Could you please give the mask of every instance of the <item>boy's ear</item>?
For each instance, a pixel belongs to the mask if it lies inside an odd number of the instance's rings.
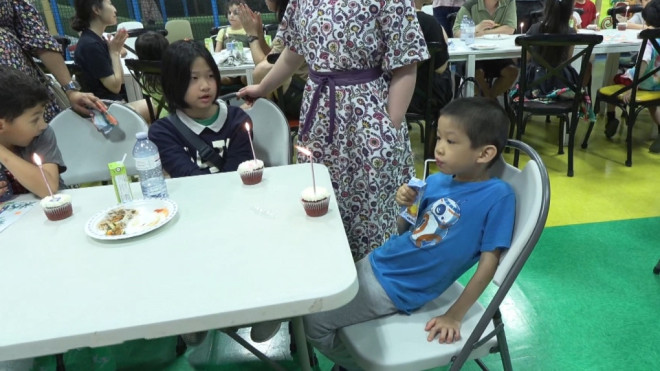
[[[9,121],[3,118],[0,118],[0,134],[3,133],[10,123]]]
[[[486,145],[482,148],[478,158],[477,159],[477,163],[481,163],[488,164],[491,160],[497,156],[497,148],[493,145]]]

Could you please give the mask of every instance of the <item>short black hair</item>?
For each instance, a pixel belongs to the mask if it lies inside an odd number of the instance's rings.
[[[0,86],[3,87],[0,91],[0,118],[11,121],[20,116],[27,110],[39,105],[45,105],[50,99],[47,89],[38,79],[30,76],[19,70],[5,66],[0,66]]]
[[[147,60],[158,61],[162,60],[163,55],[169,44],[168,40],[160,33],[153,31],[149,31],[137,37],[135,44],[135,51],[139,60]]]
[[[184,100],[191,78],[191,67],[197,57],[201,57],[207,62],[213,73],[217,86],[216,95],[215,100],[220,96],[220,73],[216,64],[211,54],[201,43],[191,40],[181,40],[173,43],[167,48],[163,56],[162,67],[161,86],[168,105],[168,111],[173,114],[176,109],[181,109],[188,108],[188,104]]]
[[[481,97],[473,97],[469,98],[461,98],[453,100],[440,111],[440,116],[448,116],[452,118],[454,122],[463,128],[471,143],[471,148],[476,148],[487,145],[494,145],[497,149],[497,154],[489,164],[490,166],[500,157],[508,139],[509,117],[501,106],[494,100]]]
[[[642,17],[646,23],[646,24],[655,28],[660,28],[660,0],[653,0],[645,6],[642,11]]]

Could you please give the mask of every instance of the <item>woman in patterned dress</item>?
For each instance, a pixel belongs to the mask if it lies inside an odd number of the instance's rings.
[[[239,96],[252,97],[264,96],[275,88],[305,61],[309,66],[309,77],[305,90],[301,112],[301,124],[299,144],[313,151],[314,160],[328,167],[353,256],[356,262],[396,233],[396,219],[398,212],[394,199],[397,187],[408,180],[414,173],[410,144],[406,125],[401,125],[414,90],[417,63],[429,58],[429,54],[416,17],[412,0],[386,0],[382,1],[358,0],[291,0],[287,8],[278,33],[287,46],[272,70],[259,85],[248,86],[240,90]],[[306,156],[298,154],[298,162],[307,161]]]
[[[40,59],[63,87],[72,80],[60,51],[60,45],[49,33],[44,25],[40,15],[31,3],[26,0],[0,0],[0,64],[8,66],[22,71],[36,79],[40,78],[38,72],[33,65],[27,58],[23,51]],[[67,95],[74,109],[85,116],[89,115],[88,106],[93,106],[97,98],[90,94],[68,89]],[[61,110],[55,101],[53,96],[47,107],[44,116],[47,123]]]

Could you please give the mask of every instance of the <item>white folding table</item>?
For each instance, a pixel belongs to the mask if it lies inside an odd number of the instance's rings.
[[[72,195],[74,216],[58,222],[48,221],[38,205],[0,233],[0,296],[0,361],[60,353],[79,347],[98,347],[141,338],[149,339],[203,330],[232,327],[263,321],[293,317],[300,362],[303,369],[309,369],[306,345],[300,316],[336,308],[348,303],[356,294],[358,286],[355,269],[334,194],[327,215],[316,218],[306,217],[299,197],[302,189],[312,184],[310,164],[265,168],[262,183],[246,187],[235,172],[167,180],[170,198],[178,204],[178,213],[169,223],[145,235],[119,241],[102,241],[87,236],[84,228],[91,216],[117,203],[112,185],[63,191]],[[316,185],[332,190],[329,174],[324,166],[315,164]],[[133,184],[133,195],[139,195],[139,185]]]

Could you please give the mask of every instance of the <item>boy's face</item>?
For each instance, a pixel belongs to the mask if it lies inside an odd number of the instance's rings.
[[[239,6],[237,5],[233,5],[229,7],[227,16],[230,24],[233,29],[238,29],[242,28],[242,23],[241,23],[238,15],[239,10]]]
[[[483,152],[483,148],[472,148],[470,139],[460,125],[454,123],[453,117],[447,115],[439,117],[438,122],[437,137],[434,154],[436,163],[440,171],[446,174],[455,175],[455,179],[459,181],[470,181],[483,180],[485,165],[484,161],[482,157]]]
[[[28,109],[22,114],[11,121],[0,118],[0,143],[12,146],[25,147],[29,145],[33,139],[42,133],[47,127],[44,117],[45,105],[41,104]]]

